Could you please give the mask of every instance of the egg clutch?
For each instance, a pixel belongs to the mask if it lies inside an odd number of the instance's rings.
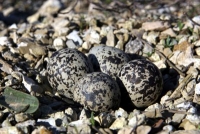
[[[151,62],[147,60],[143,59],[132,59],[123,51],[119,49],[113,47],[102,45],[94,46],[89,52],[87,56],[81,52],[76,49],[65,48],[57,51],[52,54],[47,65],[48,80],[53,90],[78,103],[82,105],[86,109],[96,112],[108,111],[112,109],[117,109],[126,105],[127,98],[129,98],[132,104],[137,108],[141,108],[146,107],[152,104],[157,100],[160,95],[162,91],[163,85],[163,81],[162,76],[158,68]]]

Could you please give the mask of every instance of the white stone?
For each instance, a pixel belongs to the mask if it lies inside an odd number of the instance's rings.
[[[127,122],[125,118],[124,117],[121,117],[117,118],[109,128],[113,130],[121,129],[122,128],[127,125]]]
[[[64,48],[65,45],[66,47],[66,45],[63,39],[58,37],[54,39],[53,44],[53,45],[56,49],[57,50]]]
[[[9,27],[10,30],[17,30],[18,28],[16,24],[15,23],[10,26]]]
[[[85,41],[82,45],[82,48],[88,50],[90,49],[92,45],[90,43],[86,42]]]
[[[67,38],[73,40],[73,41],[78,43],[78,45],[82,45],[83,41],[82,40],[78,34],[79,32],[75,30],[74,29],[71,33],[66,36]]]
[[[90,125],[91,124],[89,119],[85,119],[81,120],[77,120],[69,123],[69,126],[76,126],[77,127],[85,124]]]
[[[160,57],[157,53],[153,53],[150,58],[152,62],[156,62],[160,61]]]
[[[10,42],[8,37],[4,36],[0,37],[0,45],[3,46],[11,46],[12,45],[11,42]]]
[[[160,104],[163,105],[167,102],[165,101],[168,100],[170,98],[169,95],[164,95],[161,99]]]
[[[37,123],[47,123],[54,127],[56,127],[56,123],[54,118],[49,118],[47,119],[39,119],[38,118]]]
[[[192,106],[191,102],[184,102],[179,104],[175,107],[179,108],[186,109],[186,110],[190,108]]]
[[[128,125],[134,127],[136,127],[142,124],[142,122],[143,124],[146,118],[147,117],[143,114],[138,114],[140,115],[137,115],[129,119]]]
[[[168,132],[172,132],[174,128],[173,127],[172,125],[165,125],[163,128],[163,130],[166,130]]]
[[[196,125],[199,125],[200,123],[200,116],[199,116],[196,114],[190,114],[186,116],[186,120],[187,119],[192,123]]]
[[[200,47],[199,47],[195,49],[196,54],[199,56],[200,56]]]
[[[119,109],[115,111],[115,117],[117,118],[122,117],[127,118],[128,116],[128,114],[124,109],[120,108]]]
[[[90,41],[89,39],[90,43],[94,44],[92,43],[98,43],[96,44],[100,43],[100,36],[96,31],[92,30],[90,34]]]
[[[193,17],[192,20],[200,25],[200,15]],[[191,23],[193,23],[192,21]]]
[[[196,83],[195,90],[195,94],[198,94],[199,96],[200,92],[200,83],[198,83],[197,85]]]

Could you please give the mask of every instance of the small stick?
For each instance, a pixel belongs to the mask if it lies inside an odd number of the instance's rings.
[[[169,98],[170,99],[165,100],[168,101],[173,100],[180,97],[181,95],[181,91],[184,87],[191,79],[193,76],[192,74],[188,74],[182,81],[179,85],[174,91]]]
[[[164,54],[159,51],[155,49],[156,53],[160,56],[166,60],[167,64],[178,72],[181,76],[185,77],[186,76],[185,73],[184,73],[174,65],[175,64],[171,62]]]
[[[163,53],[156,49],[151,46],[151,44],[150,44],[146,41],[142,39],[139,37],[138,38],[139,40],[143,42],[143,43],[148,45],[154,49],[155,49],[155,52],[160,56],[165,59],[165,60],[169,66],[176,70],[181,76],[185,77],[186,76],[185,73],[184,73],[173,64]],[[137,36],[136,35],[136,37],[137,37]]]

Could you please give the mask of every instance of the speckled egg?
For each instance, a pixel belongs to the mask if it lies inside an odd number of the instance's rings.
[[[156,101],[160,94],[161,94],[162,90],[163,81],[162,76],[158,68],[151,62],[143,59],[139,59],[137,60],[133,60],[123,66],[119,72],[118,75],[121,81],[126,89],[131,100],[134,105],[135,106],[140,108],[142,107],[146,107],[150,105]]]
[[[84,54],[79,51],[75,49],[65,48],[66,49],[62,49],[52,54],[47,65],[47,69],[48,75],[47,77],[49,82],[51,86],[54,90],[58,91],[58,93],[63,95],[67,97],[72,99],[73,97],[73,91],[75,83],[82,77],[88,73],[92,72],[93,70],[92,65]]]
[[[113,78],[116,79],[117,74],[120,68],[126,63],[130,60],[128,55],[123,51],[119,49],[113,47],[101,45],[93,47],[89,52],[89,54],[88,56],[92,63],[95,71],[100,71],[105,73],[109,75]]]
[[[116,82],[108,75],[104,73],[100,72],[95,72],[88,74],[79,80],[75,87],[74,92],[74,100],[82,105],[87,109],[97,112],[107,111],[111,109],[115,109],[119,107],[121,98],[121,95],[120,90]]]

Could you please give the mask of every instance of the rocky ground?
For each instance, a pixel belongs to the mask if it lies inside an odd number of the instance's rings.
[[[0,0],[0,89],[1,93],[0,102],[0,134],[27,133],[36,134],[67,133],[71,134],[77,133],[88,134],[92,133],[109,134],[156,134],[196,134],[200,133],[200,113],[199,109],[200,99],[199,68],[200,70],[200,41],[199,37],[200,29],[200,4],[199,0],[150,1],[146,0],[130,1],[126,0],[112,1],[108,0],[100,1],[96,0],[92,1],[88,0],[73,1],[67,0],[28,1],[22,0],[15,1],[9,0]],[[105,112],[92,112],[86,109],[69,99],[57,94],[55,90],[51,88],[47,80],[47,64],[52,53],[60,49],[68,47],[77,49],[87,55],[92,47],[102,44],[120,49],[129,54],[134,55],[132,59],[144,58],[155,64],[161,71],[164,83],[162,93],[159,99],[153,104],[148,107],[141,109],[136,108],[129,110],[124,109],[112,110]]]

